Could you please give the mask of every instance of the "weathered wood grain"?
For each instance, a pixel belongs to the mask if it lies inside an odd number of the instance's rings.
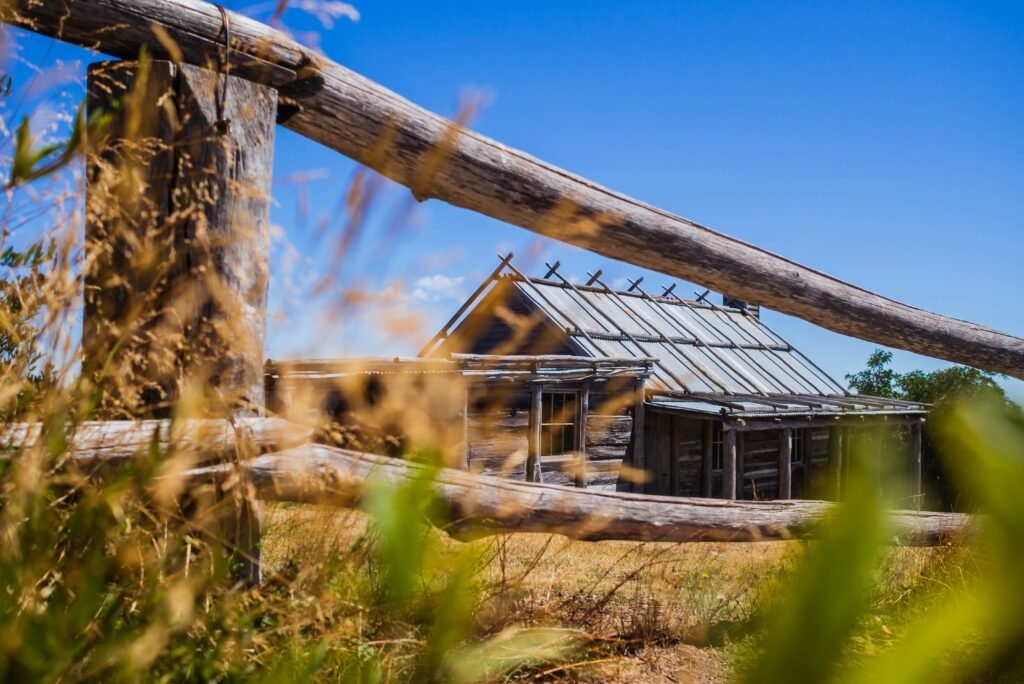
[[[83,327],[84,373],[104,388],[105,407],[112,417],[166,416],[190,383],[208,386],[217,413],[239,409],[251,415],[264,412],[263,370],[267,291],[269,278],[270,198],[277,92],[251,81],[192,66],[157,60],[142,65],[134,62],[102,62],[89,67],[89,108],[115,113],[113,122],[90,159],[87,189],[85,304]]]
[[[432,473],[414,463],[311,444],[245,461],[243,473],[262,500],[319,504],[344,507],[358,506],[368,481],[400,487],[415,478],[430,477],[446,517],[438,523],[460,539],[512,532],[559,533],[576,539],[687,542],[710,541],[764,541],[815,537],[820,523],[827,518],[834,505],[819,501],[743,502],[581,490],[574,487],[503,480],[452,469],[440,469]],[[952,541],[972,532],[977,520],[965,514],[892,511],[889,516],[895,542],[927,546]],[[193,470],[187,476],[199,480],[228,474],[226,466]]]
[[[77,461],[99,461],[111,463],[133,459],[155,442],[163,448],[207,454],[213,459],[240,450],[260,453],[287,448],[306,443],[313,437],[312,428],[276,418],[238,418],[231,421],[218,419],[173,421],[168,420],[112,421],[92,421],[82,423],[69,430],[67,452]],[[42,447],[43,425],[39,423],[13,423],[0,430],[0,457],[9,457],[15,453]]]
[[[411,188],[418,199],[436,198],[608,256],[688,280],[858,338],[1024,378],[1024,339],[984,326],[915,308],[872,292],[616,192],[461,127],[410,102],[383,87],[327,59],[263,24],[231,13],[234,73],[278,88],[281,98],[279,120],[291,129],[340,152]],[[123,58],[134,58],[143,44],[160,57],[172,56],[193,64],[208,64],[222,40],[222,20],[215,5],[198,0],[71,0],[48,2],[16,0],[1,11],[6,22]]]

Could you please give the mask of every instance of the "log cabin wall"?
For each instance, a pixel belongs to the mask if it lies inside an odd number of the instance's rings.
[[[780,498],[778,469],[779,463],[781,429],[766,429],[743,432],[743,447],[742,498],[749,500],[766,500]],[[792,429],[792,447],[791,458],[792,468],[791,485],[792,489],[791,498],[824,498],[827,474],[829,429],[824,426]]]
[[[471,390],[468,421],[468,459],[470,471],[526,480],[526,461],[528,442],[530,392],[524,387],[502,390],[491,387],[479,387]],[[630,444],[632,421],[628,407],[617,389],[603,382],[596,382],[590,396],[590,409],[587,416],[585,430],[586,475],[584,484],[588,488],[614,490],[622,461]],[[567,454],[565,458],[544,457],[540,463],[544,483],[572,486],[575,482],[575,466]],[[582,384],[559,384],[556,391],[582,392]]]
[[[646,460],[649,477],[645,491],[652,494],[687,496],[701,496],[702,461],[704,440],[704,421],[661,411],[649,411],[646,416],[645,430]]]
[[[722,421],[714,418],[700,418],[656,409],[647,411],[645,428],[646,458],[648,474],[647,493],[676,496],[722,496],[723,479],[722,466]],[[779,498],[779,469],[781,428],[747,429],[737,434],[737,497],[746,500],[767,500]],[[791,498],[808,499],[834,499],[834,485],[830,479],[829,457],[831,425],[823,424],[792,429],[791,474]],[[863,429],[854,427],[847,430],[865,440]],[[892,452],[895,460],[891,469],[898,469],[898,449]],[[704,455],[706,450],[711,455],[706,464]],[[891,432],[899,432],[895,426],[887,429]],[[705,491],[705,478],[709,482]]]

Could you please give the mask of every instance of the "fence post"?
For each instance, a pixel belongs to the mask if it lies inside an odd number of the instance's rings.
[[[83,379],[93,383],[101,413],[118,417],[168,416],[177,403],[186,414],[200,412],[206,416],[261,415],[265,406],[263,364],[269,260],[269,208],[277,97],[273,89],[213,71],[176,63],[144,60],[136,62],[102,62],[89,67],[87,109],[108,112],[112,122],[87,163],[83,338]],[[231,557],[241,559],[234,572],[247,582],[259,582],[260,508],[250,492],[238,490],[221,494],[216,506],[225,512],[213,527],[225,534]]]
[[[185,395],[206,392],[204,402],[215,412],[263,413],[263,365],[269,254],[269,201],[277,98],[275,90],[216,72],[165,61],[101,62],[89,67],[88,109],[112,112],[113,122],[88,163],[84,284],[83,373],[102,392],[101,407],[109,416],[168,416],[174,403]]]

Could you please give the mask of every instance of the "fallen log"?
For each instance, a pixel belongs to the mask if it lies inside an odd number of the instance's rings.
[[[417,199],[437,198],[607,256],[688,280],[858,338],[1024,378],[1024,339],[973,323],[919,309],[885,297],[613,191],[457,125],[419,107],[383,87],[327,59],[264,24],[230,12],[227,32],[218,6],[199,0],[70,0],[49,2],[14,0],[0,7],[0,16],[5,22],[122,58],[134,59],[144,45],[156,56],[206,66],[216,65],[226,32],[231,36],[231,72],[279,89],[279,121],[287,127],[344,154],[411,188]]]
[[[558,533],[575,539],[680,542],[746,542],[812,538],[835,505],[820,501],[780,501],[756,502],[658,496],[583,490],[574,488],[499,479],[446,468],[431,470],[411,462],[315,444],[308,444],[288,450],[260,456],[239,465],[260,500],[316,504],[340,507],[357,507],[371,482],[398,487],[424,477],[432,478],[436,495],[445,512],[441,526],[454,537],[466,540],[488,535],[517,532]],[[976,520],[968,514],[894,511],[889,513],[894,540],[907,545],[938,545],[957,540],[972,533]],[[230,465],[191,470],[184,476],[199,482],[234,472]]]
[[[110,421],[92,421],[79,424],[68,434],[69,441],[63,451],[79,462],[98,461],[109,464],[133,459],[155,442],[163,449],[194,452],[215,458],[241,451],[243,457],[287,448],[308,442],[314,436],[311,428],[277,418],[239,418],[231,421],[214,419],[173,421],[168,420]],[[44,426],[39,423],[14,423],[0,431],[0,458],[42,446]]]

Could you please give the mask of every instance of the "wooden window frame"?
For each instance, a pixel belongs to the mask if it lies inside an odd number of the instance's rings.
[[[540,442],[539,455],[542,459],[546,458],[550,459],[580,452],[579,438],[580,434],[580,390],[541,390]],[[553,444],[555,427],[571,429],[571,448],[567,450],[555,451],[551,448]],[[553,398],[557,395],[564,397],[572,397],[573,407],[572,415],[567,419],[563,416],[554,416]],[[564,435],[565,431],[558,434]]]
[[[790,457],[791,466],[802,467],[806,465],[808,453],[808,441],[810,437],[810,430],[807,428],[794,428],[791,433],[792,445]]]
[[[724,432],[722,423],[714,421],[712,429],[711,460],[711,471],[720,473],[723,469],[724,465]]]

